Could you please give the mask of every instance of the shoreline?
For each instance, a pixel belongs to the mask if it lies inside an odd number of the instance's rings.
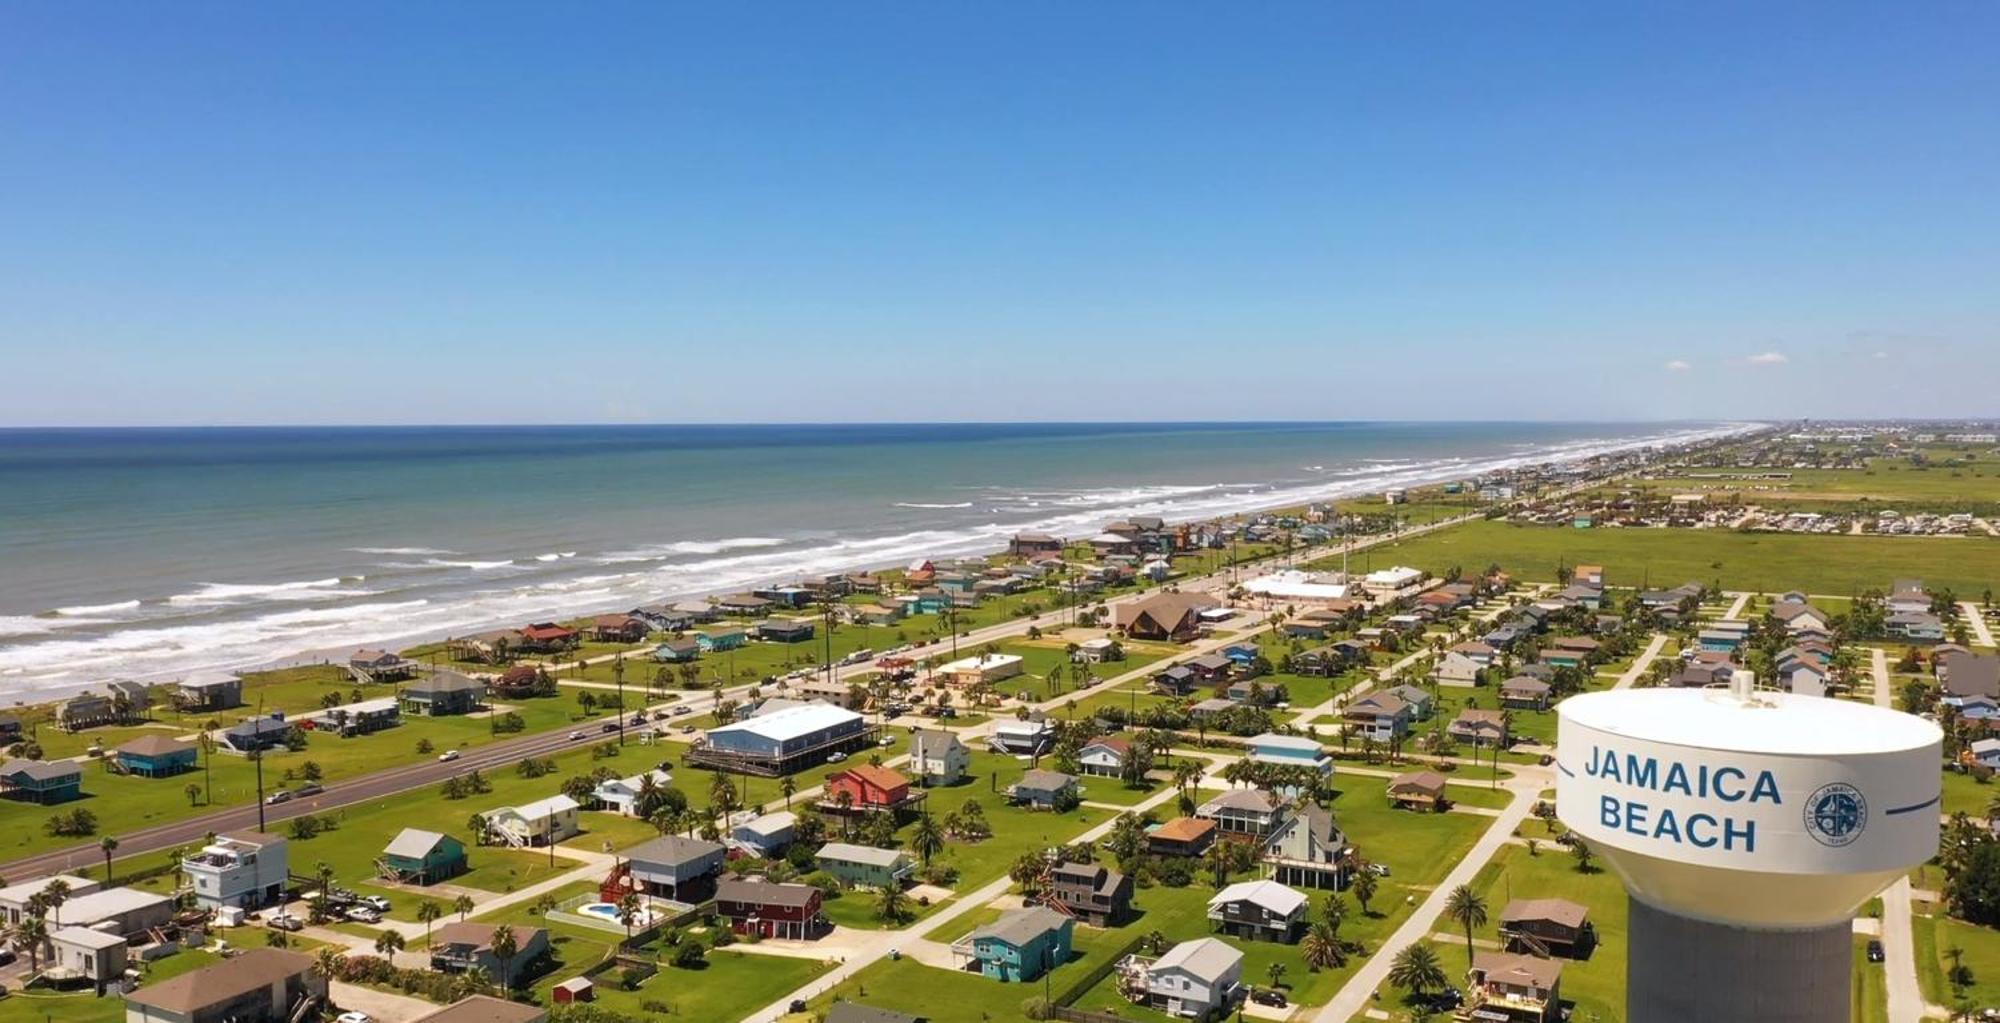
[[[867,571],[900,567],[916,557],[933,558],[987,556],[1002,548],[1004,534],[1050,530],[1040,521],[977,530],[959,539],[931,539],[923,532],[901,537],[850,539],[819,550],[780,551],[726,557],[715,564],[733,563],[740,568],[723,585],[646,588],[644,596],[568,604],[553,595],[536,610],[502,617],[462,618],[447,627],[349,632],[337,644],[297,645],[288,653],[236,659],[221,655],[203,665],[147,671],[107,671],[91,679],[63,682],[9,694],[16,706],[58,700],[120,677],[149,683],[224,676],[338,660],[357,647],[376,646],[398,649],[527,620],[563,619],[628,610],[637,604],[690,599],[733,592],[814,572]],[[1379,495],[1390,489],[1425,487],[1495,471],[1545,465],[1567,465],[1654,448],[1678,448],[1720,441],[1770,426],[1766,423],[1727,423],[1650,437],[1594,443],[1587,441],[1469,463],[1459,458],[1437,459],[1426,465],[1284,488],[1269,483],[1272,493],[1251,495],[1219,488],[1165,518],[1175,523],[1213,521],[1298,507],[1316,501],[1349,501]],[[1072,509],[1056,517],[1076,526],[1156,511],[1146,503],[1126,506]],[[891,554],[861,550],[848,559],[838,553],[844,545],[891,548],[899,545],[910,548]],[[438,607],[470,605],[477,598],[469,596]],[[655,572],[685,568],[671,564]],[[634,572],[632,578],[641,581],[647,573]],[[1217,507],[1198,507],[1205,500]]]

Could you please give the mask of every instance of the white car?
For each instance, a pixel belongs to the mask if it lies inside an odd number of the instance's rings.
[[[298,917],[285,912],[281,912],[268,918],[267,925],[276,930],[292,932],[302,930],[304,924]]]
[[[572,731],[567,736],[568,740],[573,741],[581,740],[585,738],[585,734],[580,731]]]
[[[387,913],[391,908],[391,903],[386,897],[371,895],[361,898],[361,903],[380,913]]]
[[[846,752],[837,751],[826,757],[826,762],[831,763],[837,763],[845,761],[848,758]]]
[[[453,749],[440,754],[437,758],[439,762],[449,762],[458,760],[461,756],[460,751]]]
[[[340,1014],[336,1019],[336,1023],[374,1023],[373,1017],[363,1012],[357,1011],[348,1011]]]

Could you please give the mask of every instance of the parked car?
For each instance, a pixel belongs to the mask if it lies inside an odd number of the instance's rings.
[[[458,760],[461,756],[460,751],[453,749],[441,753],[438,757],[438,762],[449,762]]]
[[[342,911],[342,915],[347,919],[354,922],[373,924],[379,923],[382,918],[379,912],[368,906],[357,903],[346,907]]]
[[[672,716],[683,716],[691,712],[691,707],[684,705],[672,708],[671,713]]]
[[[878,741],[878,746],[883,747],[888,747],[896,745],[897,739],[893,736],[884,734]]]
[[[356,1010],[351,1010],[341,1013],[336,1019],[336,1023],[374,1023],[373,1017],[363,1012]]]
[[[267,926],[282,931],[298,931],[303,929],[304,923],[297,917],[285,912],[281,912],[268,917]]]
[[[362,896],[361,903],[378,912],[383,913],[389,912],[392,904],[386,897],[376,895]]]
[[[837,751],[826,757],[826,762],[831,763],[838,763],[847,760],[847,754],[841,751]]]
[[[1274,988],[1253,988],[1249,996],[1251,1001],[1257,1004],[1274,1007],[1282,1008],[1288,1005],[1287,995],[1281,990]]]
[[[265,801],[265,805],[277,805],[288,801],[293,798],[293,794],[287,790],[281,789],[267,794]]]
[[[1866,954],[1868,962],[1879,963],[1884,962],[1885,956],[1884,948],[1881,941],[1877,939],[1870,939],[1866,947]]]

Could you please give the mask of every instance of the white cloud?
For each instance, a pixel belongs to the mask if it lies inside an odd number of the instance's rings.
[[[1677,372],[1685,372],[1691,369],[1691,363],[1685,360],[1677,359],[1668,361],[1665,365],[1665,368],[1670,371]]]
[[[1750,356],[1746,361],[1753,365],[1782,365],[1789,361],[1788,357],[1782,353],[1774,351],[1770,351]]]
[[[1889,353],[1886,351],[1875,351],[1872,357],[1879,360],[1889,358]]]

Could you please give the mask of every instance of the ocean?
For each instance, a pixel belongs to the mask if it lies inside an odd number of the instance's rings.
[[[1502,467],[1735,432],[1741,424],[1315,423],[1191,423],[0,430],[0,698],[31,701],[115,678],[161,680],[255,667],[311,653],[408,643],[495,626],[612,610],[794,576],[993,549],[1022,529],[1081,536],[1128,514],[1191,519],[1447,479]]]

